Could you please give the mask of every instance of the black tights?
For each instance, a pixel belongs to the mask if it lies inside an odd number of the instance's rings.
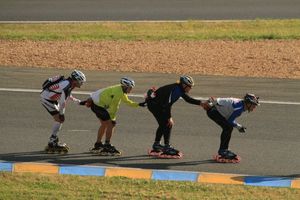
[[[165,114],[164,109],[161,109],[157,107],[154,105],[148,103],[148,108],[150,111],[154,116],[159,125],[156,131],[155,142],[155,143],[159,143],[161,140],[162,136],[164,137],[164,141],[165,145],[169,145],[170,143],[170,138],[172,127],[168,127],[167,125],[169,120],[166,113]]]
[[[213,108],[208,111],[207,112],[208,117],[214,121],[216,123],[222,128],[221,138],[221,142],[220,145],[219,150],[224,150],[229,148],[229,143],[231,138],[232,130],[233,132],[233,127],[218,111],[214,108]]]

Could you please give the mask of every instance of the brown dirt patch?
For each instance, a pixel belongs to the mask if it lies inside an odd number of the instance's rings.
[[[57,42],[13,41],[0,40],[0,66],[21,66],[59,68],[74,68],[90,70],[141,72],[155,72],[185,74],[218,75],[233,76],[287,78],[300,78],[300,40],[284,40],[280,41],[276,40],[264,41],[199,41],[195,42],[189,41],[180,42],[176,41],[163,41],[157,42],[139,41],[135,42],[115,41],[85,42]]]

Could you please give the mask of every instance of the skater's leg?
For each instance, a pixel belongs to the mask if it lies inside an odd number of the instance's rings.
[[[156,131],[155,140],[154,144],[155,142],[155,144],[159,144],[161,140],[163,134],[163,130],[161,126],[159,126]]]
[[[166,126],[165,121],[163,117],[163,115],[161,111],[154,109],[151,110],[149,109],[152,113],[156,120],[158,124],[158,127],[156,131],[155,140],[154,144],[160,144],[161,139],[164,133],[164,128],[165,130],[164,126]]]
[[[221,136],[221,140],[219,150],[224,150],[229,148],[229,143],[231,138],[232,130],[233,132],[233,127],[231,126],[229,126],[225,124],[223,124]]]
[[[50,138],[50,141],[49,142],[54,142],[52,141],[51,140],[53,140],[53,138],[57,138],[58,136],[58,134],[62,127],[63,122],[59,116],[59,114],[55,114],[54,116],[53,114],[54,123],[52,127],[52,132]]]
[[[169,146],[170,144],[170,139],[172,127],[165,126],[164,128],[164,132],[163,137],[164,135],[164,140],[165,146]]]
[[[105,139],[105,143],[110,143],[110,141],[114,132],[115,128],[116,122],[111,120],[106,120],[108,121],[103,121],[103,125],[104,123],[107,128],[106,129]]]
[[[101,143],[102,141],[102,139],[107,129],[107,126],[104,125],[102,120],[100,118],[100,122],[101,124],[98,130],[97,141],[96,143]]]
[[[208,117],[214,121],[216,123],[222,128],[221,139],[219,150],[222,149],[222,150],[227,149],[228,149],[229,143],[231,138],[231,134],[233,130],[232,124],[231,126],[224,117],[215,109],[212,109],[207,112]]]
[[[52,127],[52,131],[51,135],[56,136],[57,136],[62,127],[62,123],[58,122],[55,121]]]

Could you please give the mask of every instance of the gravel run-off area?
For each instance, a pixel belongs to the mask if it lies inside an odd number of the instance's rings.
[[[152,72],[186,74],[238,76],[255,77],[285,78],[300,79],[300,40],[276,40],[254,41],[226,41],[222,40],[208,41],[87,41],[20,41],[0,40],[0,66],[11,66],[38,67],[93,70],[107,71],[138,72]]]

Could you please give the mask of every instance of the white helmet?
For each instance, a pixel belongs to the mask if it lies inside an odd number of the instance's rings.
[[[126,77],[122,77],[124,78],[121,78],[120,82],[122,86],[129,87],[134,87],[135,85],[135,83],[133,79]]]
[[[71,78],[74,80],[76,80],[80,83],[82,83],[86,82],[86,78],[84,74],[80,71],[78,70],[74,70],[71,74]]]

